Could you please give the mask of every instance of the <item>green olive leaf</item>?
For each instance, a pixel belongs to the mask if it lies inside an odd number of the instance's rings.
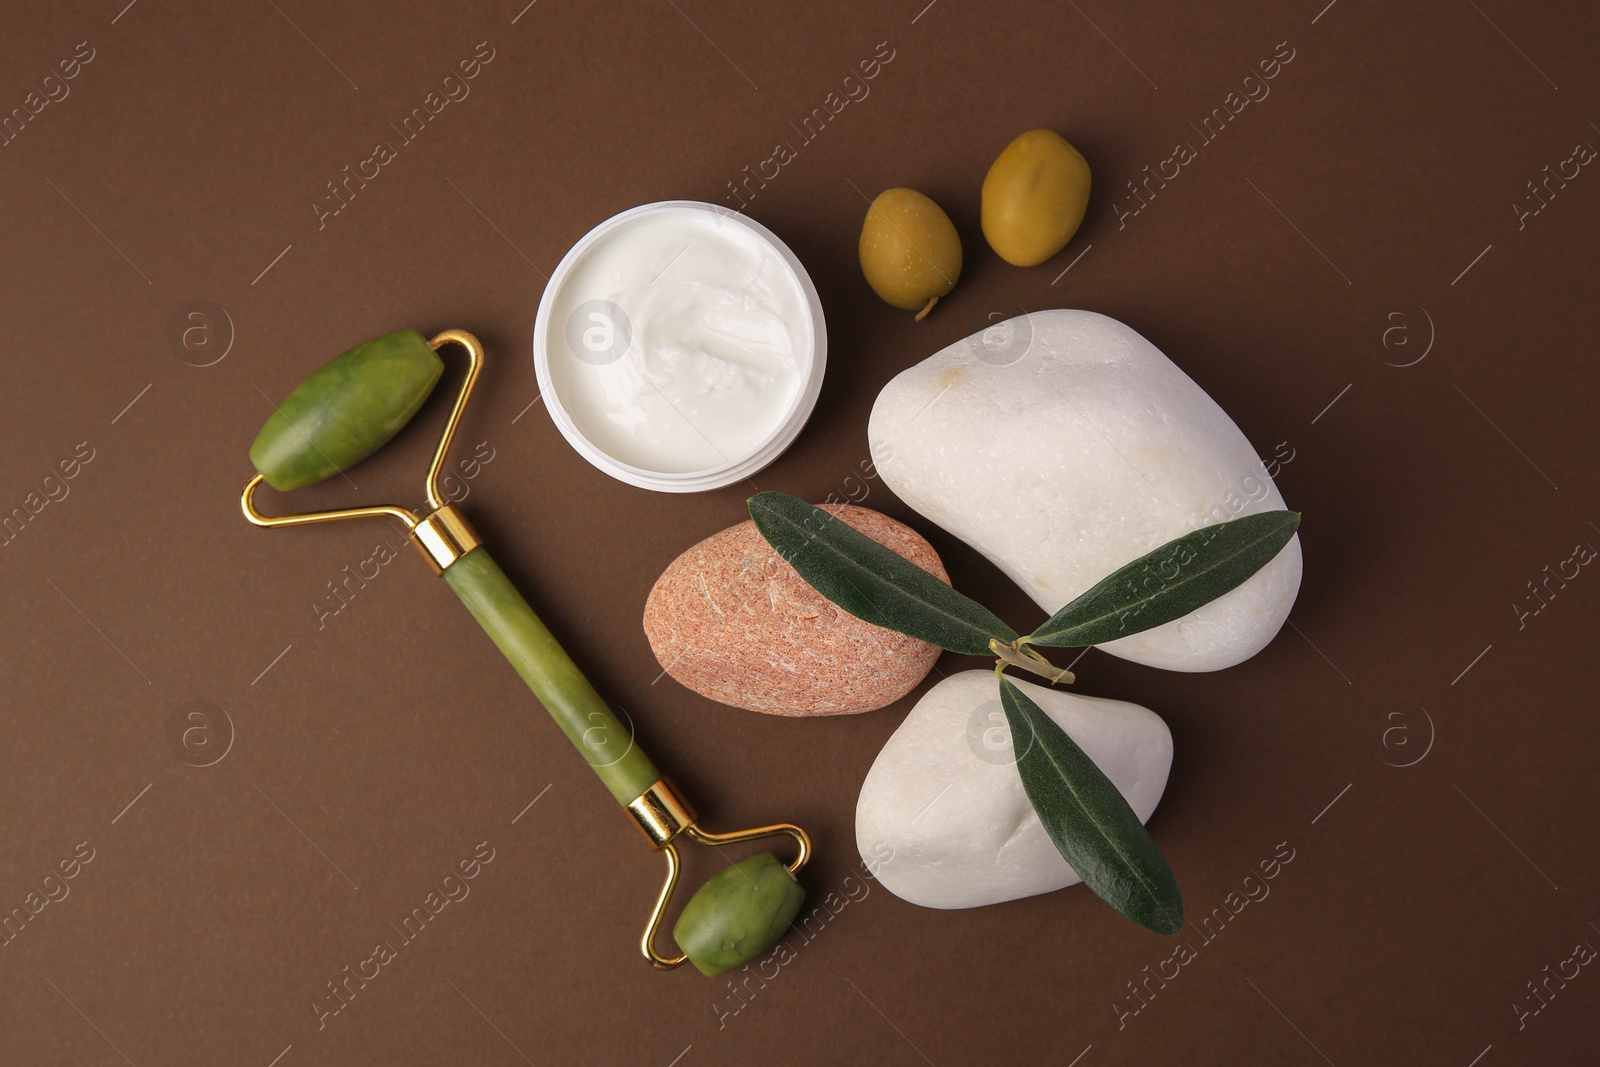
[[[1014,751],[1021,751],[1015,764],[1029,799],[1053,843],[1087,886],[1126,918],[1154,932],[1171,936],[1183,928],[1182,896],[1172,870],[1122,794],[1078,745],[1016,685],[1002,675],[998,683]]]
[[[748,499],[749,511],[761,536],[818,592],[845,611],[872,624],[900,632],[954,652],[972,655],[990,655],[990,639],[1011,643],[1018,635],[986,608],[956,591],[949,585],[825,511],[788,494],[767,491]]]
[[[1299,513],[1276,509],[1205,527],[1176,539],[1122,567],[1059,610],[1024,641],[1031,644],[1060,647],[1078,647],[1100,644],[1159,626],[1187,614],[1234,589],[1272,560],[1294,535],[1300,523]]]

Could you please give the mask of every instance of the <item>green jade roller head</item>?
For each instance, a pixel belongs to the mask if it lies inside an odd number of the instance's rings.
[[[296,387],[268,419],[249,452],[258,473],[246,486],[240,502],[247,520],[261,527],[278,527],[386,516],[404,523],[421,554],[454,591],[656,851],[665,854],[668,871],[639,944],[652,966],[668,970],[689,961],[707,976],[738,968],[774,946],[797,914],[805,893],[794,876],[810,857],[810,837],[796,825],[784,823],[716,834],[699,827],[694,810],[654,765],[494,561],[463,514],[441,497],[437,483],[463,410],[482,369],[484,351],[476,336],[452,329],[427,340],[415,330],[401,330],[362,344],[331,360]],[[405,508],[383,505],[279,516],[266,516],[255,507],[254,494],[263,480],[280,492],[308,486],[341,472],[383,447],[417,412],[439,381],[444,366],[436,351],[448,343],[461,346],[469,355],[468,369],[430,465],[426,486],[429,513],[421,519]],[[776,836],[792,836],[798,847],[796,858],[785,865],[769,852],[750,856],[710,877],[685,906],[672,932],[683,954],[671,958],[658,953],[654,940],[679,878],[678,837],[717,847]]]

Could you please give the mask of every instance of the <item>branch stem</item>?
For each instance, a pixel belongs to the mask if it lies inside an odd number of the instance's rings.
[[[1073,672],[1064,668],[1058,668],[1030,648],[1026,654],[1021,653],[1014,647],[997,639],[991,639],[989,643],[990,649],[1002,663],[1043,677],[1053,684],[1070,683],[1076,680]]]

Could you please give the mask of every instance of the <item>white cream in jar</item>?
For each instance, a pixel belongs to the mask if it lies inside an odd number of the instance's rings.
[[[820,385],[824,341],[816,293],[792,253],[767,231],[742,216],[696,202],[670,202],[627,211],[594,229],[562,261],[545,292],[535,333],[536,364],[557,425],[587,459],[623,480],[657,489],[701,489],[738,480],[771,460],[791,441],[810,412]]]

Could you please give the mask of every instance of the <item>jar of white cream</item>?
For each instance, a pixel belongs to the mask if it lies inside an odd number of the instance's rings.
[[[596,226],[569,251],[554,271],[538,307],[532,347],[541,394],[560,432],[588,462],[626,483],[658,491],[690,492],[732,485],[771,463],[797,436],[815,405],[824,373],[826,338],[822,309],[810,277],[790,250],[766,228],[738,213],[697,201],[666,201],[630,209]]]

